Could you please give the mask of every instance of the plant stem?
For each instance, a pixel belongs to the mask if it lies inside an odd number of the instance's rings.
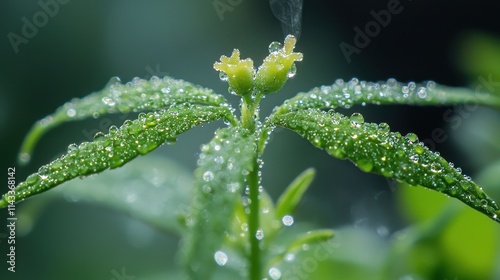
[[[258,168],[257,158],[255,158],[254,163],[253,170],[249,173],[248,178],[249,195],[250,203],[249,223],[249,227],[250,257],[250,263],[249,272],[251,280],[261,280],[261,269],[260,246],[260,240],[258,239],[256,234],[259,228],[259,185]]]
[[[250,280],[261,280],[261,274],[262,270],[261,265],[260,241],[257,237],[257,232],[259,229],[259,217],[260,213],[259,200],[259,174],[258,153],[259,149],[257,149],[253,162],[253,166],[252,171],[247,175],[247,180],[249,191],[249,207],[250,211],[248,215],[250,252],[249,257],[249,275]],[[242,126],[249,129],[252,134],[257,130],[256,123],[258,117],[257,112],[262,95],[258,92],[253,99],[250,95],[243,96],[242,100],[241,119]],[[260,144],[258,139],[256,145]]]

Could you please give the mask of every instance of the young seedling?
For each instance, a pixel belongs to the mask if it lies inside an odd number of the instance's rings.
[[[230,92],[241,97],[241,117],[234,116],[235,111],[225,98],[208,89],[168,77],[145,80],[137,78],[123,85],[119,79],[113,78],[105,88],[82,99],[70,101],[34,125],[22,145],[19,159],[23,164],[29,161],[33,147],[43,134],[61,123],[114,113],[141,112],[135,120],[127,120],[121,127],[111,126],[107,134],[98,133],[93,141],[70,145],[66,154],[43,166],[0,200],[0,206],[4,207],[53,188],[72,179],[120,167],[138,156],[149,153],[166,142],[174,143],[178,135],[196,126],[223,119],[227,127],[217,129],[215,136],[208,144],[202,145],[195,174],[195,191],[190,212],[179,219],[185,232],[181,257],[187,275],[194,279],[208,279],[215,267],[229,264],[227,247],[247,261],[235,269],[250,279],[281,278],[281,273],[277,267],[287,254],[292,253],[305,244],[325,241],[333,237],[332,230],[323,230],[300,235],[279,250],[269,250],[272,241],[284,227],[293,224],[293,211],[313,179],[314,171],[310,169],[301,174],[285,191],[275,206],[260,185],[261,158],[272,130],[278,126],[294,131],[333,157],[350,160],[363,171],[374,173],[406,183],[431,189],[457,199],[500,223],[500,208],[468,177],[437,153],[430,151],[412,132],[404,136],[397,132],[392,132],[386,123],[377,124],[365,122],[362,114],[354,113],[349,117],[334,111],[338,107],[349,108],[356,104],[452,105],[470,103],[500,108],[500,96],[466,89],[441,86],[434,82],[401,84],[390,78],[387,82],[344,81],[340,79],[331,85],[318,87],[287,100],[263,120],[259,116],[259,103],[266,95],[278,92],[296,72],[295,63],[302,60],[302,54],[294,51],[296,39],[289,35],[282,44],[275,42],[270,45],[269,54],[256,70],[250,58],[241,59],[239,50],[235,49],[229,57],[223,56],[214,65],[222,80],[228,83]]]

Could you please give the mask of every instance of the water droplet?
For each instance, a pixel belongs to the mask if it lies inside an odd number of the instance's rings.
[[[75,117],[76,115],[76,110],[72,108],[71,108],[66,111],[66,115],[71,118]]]
[[[418,141],[418,138],[416,134],[412,133],[408,133],[406,136],[407,139],[413,143]]]
[[[440,164],[433,162],[435,163],[431,163],[430,168],[431,171],[435,173],[438,173],[442,171],[442,168]]]
[[[219,76],[220,80],[225,82],[228,81],[228,75],[224,72],[219,72]]]
[[[99,112],[94,112],[92,115],[92,117],[96,119],[99,118],[100,115]]]
[[[351,121],[356,123],[358,124],[362,124],[364,121],[364,116],[363,118],[362,114],[358,113],[353,113],[350,118]]]
[[[227,190],[231,192],[232,193],[233,193],[237,192],[240,188],[240,184],[238,182],[235,182],[227,184]]]
[[[223,252],[219,250],[220,251],[215,252],[214,257],[214,258],[216,262],[219,266],[223,266],[227,264],[228,259],[227,255]]]
[[[390,126],[386,123],[380,123],[378,126],[380,132],[389,132],[390,128]]]
[[[295,259],[295,254],[291,253],[288,253],[284,256],[284,260],[287,262],[293,262]]]
[[[430,89],[434,89],[436,87],[436,83],[433,81],[428,81],[427,84],[427,88]]]
[[[78,146],[77,145],[73,143],[74,144],[70,144],[67,149],[67,152],[70,153],[71,153],[77,150],[78,148]]]
[[[118,127],[114,125],[112,125],[109,127],[109,131],[110,135],[112,133],[116,133],[118,131]]]
[[[284,217],[283,215],[282,221],[285,226],[289,226],[293,225],[294,221],[293,217],[290,215],[285,215]]]
[[[288,73],[287,72],[287,77],[289,78],[293,78],[296,74],[297,69],[295,64],[292,64],[292,65]]]
[[[278,269],[274,267],[270,268],[268,272],[270,277],[274,280],[276,280],[281,278],[281,271]]]
[[[202,191],[205,193],[210,193],[212,189],[211,187],[207,185],[203,185],[202,187]]]
[[[170,93],[171,89],[168,87],[163,87],[165,88],[161,88],[161,92],[165,94],[166,94]]]
[[[255,236],[258,240],[262,240],[264,237],[264,232],[263,230],[259,228],[256,233]]]
[[[282,48],[282,44],[279,42],[275,41],[271,43],[268,48],[269,52],[269,53],[276,52],[280,51]]]
[[[105,134],[102,132],[97,132],[94,136],[93,140],[95,141],[99,141],[104,139],[105,138]]]
[[[414,162],[414,163],[418,163],[419,160],[419,156],[415,154],[414,154],[410,156],[410,160]]]
[[[109,97],[103,97],[102,100],[103,103],[109,106],[114,106],[116,104],[114,100]]]
[[[417,91],[417,95],[418,97],[423,99],[427,97],[427,92],[426,88],[422,87],[420,87]]]
[[[214,159],[215,163],[220,164],[222,164],[224,162],[224,158],[221,156],[216,156]]]
[[[214,178],[214,174],[210,171],[206,171],[203,175],[203,177],[202,175],[204,181],[208,182],[213,180]]]
[[[42,180],[46,180],[48,177],[48,173],[49,171],[47,166],[45,165],[41,166],[38,170],[38,174]]]
[[[409,89],[408,86],[403,86],[402,89],[403,94],[408,94],[409,93]]]

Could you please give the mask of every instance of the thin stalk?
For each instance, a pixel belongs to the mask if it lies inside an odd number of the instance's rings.
[[[247,180],[249,191],[249,206],[250,212],[248,215],[250,252],[249,257],[249,272],[250,280],[261,280],[261,274],[262,270],[261,263],[261,258],[260,241],[257,237],[257,232],[259,229],[260,222],[259,201],[259,166],[257,161],[258,157],[257,150],[255,157],[253,160],[253,170],[247,175]],[[254,99],[249,95],[243,96],[242,101],[241,120],[242,126],[248,129],[254,134],[256,130],[256,123],[258,106],[262,97],[261,93],[257,93]],[[260,143],[257,139],[257,145]]]

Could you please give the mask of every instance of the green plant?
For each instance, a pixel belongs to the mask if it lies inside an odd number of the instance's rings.
[[[136,120],[127,120],[120,128],[112,126],[107,134],[97,133],[93,141],[70,145],[66,154],[39,169],[2,198],[0,206],[4,207],[50,189],[72,179],[120,167],[138,156],[149,153],[164,143],[174,143],[178,135],[195,126],[222,119],[228,127],[218,129],[212,141],[202,146],[195,175],[195,188],[190,212],[178,214],[177,231],[185,235],[181,257],[187,275],[194,279],[206,279],[216,268],[227,266],[228,258],[241,259],[244,263],[234,262],[228,271],[236,271],[253,279],[263,279],[264,267],[272,279],[279,279],[282,273],[276,267],[290,255],[306,246],[330,240],[335,234],[330,230],[311,231],[280,240],[284,233],[283,227],[294,223],[291,215],[313,178],[314,170],[306,170],[285,191],[275,205],[260,185],[261,157],[273,128],[279,126],[292,130],[336,158],[350,160],[364,172],[371,172],[409,184],[422,186],[458,199],[496,221],[500,221],[500,208],[471,179],[439,155],[423,145],[412,132],[404,136],[397,132],[391,132],[387,124],[365,123],[362,114],[354,113],[349,118],[332,110],[339,107],[348,108],[359,103],[386,104],[434,105],[472,103],[498,108],[500,104],[500,96],[458,88],[445,87],[432,82],[419,85],[412,82],[404,85],[390,78],[387,82],[373,83],[353,79],[348,82],[337,80],[332,86],[322,86],[305,93],[300,93],[279,106],[262,123],[259,117],[259,102],[268,94],[276,93],[296,71],[295,62],[302,60],[302,54],[294,52],[295,38],[288,35],[283,46],[275,41],[269,48],[270,53],[256,71],[250,58],[241,60],[239,51],[235,49],[230,57],[223,56],[213,67],[220,72],[220,79],[229,83],[229,92],[241,96],[240,119],[234,115],[234,110],[223,96],[181,80],[153,77],[149,81],[136,79],[124,85],[113,78],[105,88],[82,99],[69,102],[34,125],[21,147],[20,162],[27,162],[37,140],[48,130],[62,123],[110,113],[141,112]],[[276,247],[271,240],[281,244]]]

